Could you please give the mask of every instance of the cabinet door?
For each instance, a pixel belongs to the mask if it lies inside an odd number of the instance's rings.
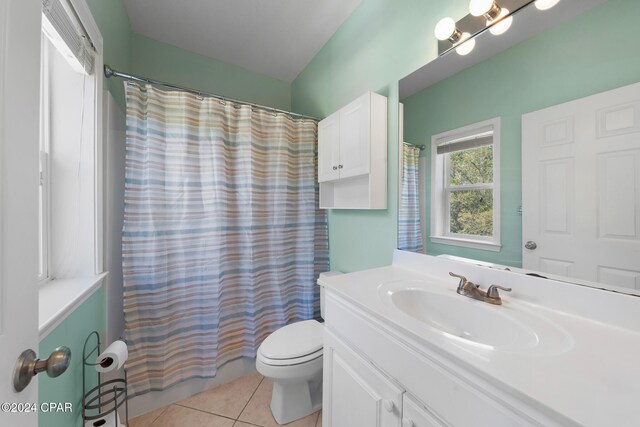
[[[325,344],[324,357],[324,376],[323,427],[401,427],[400,415],[403,391],[386,377],[372,365],[334,338],[330,338]]]
[[[444,425],[432,414],[420,404],[406,394],[403,397],[402,427],[443,427]]]
[[[370,172],[370,108],[371,98],[370,94],[366,94],[340,110],[340,161],[339,165],[340,173],[340,179],[344,178],[366,174]]]
[[[318,123],[318,181],[321,182],[336,180],[340,177],[338,168],[339,164],[340,148],[340,113],[336,112]]]

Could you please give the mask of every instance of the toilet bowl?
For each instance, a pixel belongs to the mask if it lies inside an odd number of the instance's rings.
[[[280,424],[285,424],[308,415],[320,409],[322,405],[322,371],[323,355],[322,341],[323,325],[315,320],[309,320],[285,326],[271,334],[259,347],[256,360],[256,367],[259,373],[273,381],[273,393],[270,407],[275,420]]]
[[[306,320],[285,326],[270,334],[259,347],[256,357],[256,367],[258,372],[273,382],[273,389],[270,407],[275,420],[280,424],[285,424],[304,417],[321,409],[322,405],[323,328],[322,324],[315,320]],[[320,288],[321,315],[324,315],[324,289]],[[341,273],[335,272],[320,273],[322,278]]]

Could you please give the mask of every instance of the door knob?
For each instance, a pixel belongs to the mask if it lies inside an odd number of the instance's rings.
[[[16,392],[20,392],[24,390],[34,376],[42,372],[46,371],[48,376],[53,378],[57,377],[66,371],[70,363],[71,355],[71,350],[67,347],[62,346],[55,349],[47,359],[41,360],[36,358],[36,353],[30,349],[24,351],[19,357],[14,370],[14,379],[13,384]]]
[[[525,244],[525,248],[529,250],[534,250],[538,247],[537,246],[536,242],[532,241],[527,241]]]
[[[341,164],[339,165],[338,166],[339,169],[343,169],[343,165]]]
[[[395,405],[393,401],[388,399],[385,399],[383,402],[385,410],[388,412],[393,412]]]
[[[333,166],[332,168],[333,170],[337,170],[339,168],[337,166]]]

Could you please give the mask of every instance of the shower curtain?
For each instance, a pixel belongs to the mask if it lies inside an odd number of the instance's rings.
[[[318,292],[315,282],[319,272],[328,270],[328,242],[326,213],[318,209],[317,167],[317,123],[312,120],[295,120],[288,116],[177,91],[166,91],[129,82],[126,86],[127,106],[127,135],[125,213],[123,236],[124,302],[126,337],[131,356],[126,364],[131,395],[162,390],[186,379],[215,377],[218,367],[240,357],[255,357],[258,346],[267,335],[287,323],[317,317],[319,313]]]
[[[417,252],[423,252],[419,190],[419,149],[403,142],[403,163],[401,183],[401,197],[399,210],[398,229],[398,248],[402,250]]]

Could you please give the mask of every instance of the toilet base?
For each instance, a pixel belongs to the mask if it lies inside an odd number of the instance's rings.
[[[322,405],[322,373],[305,382],[290,384],[274,382],[270,407],[275,420],[279,424],[286,424],[309,415],[321,409]]]

